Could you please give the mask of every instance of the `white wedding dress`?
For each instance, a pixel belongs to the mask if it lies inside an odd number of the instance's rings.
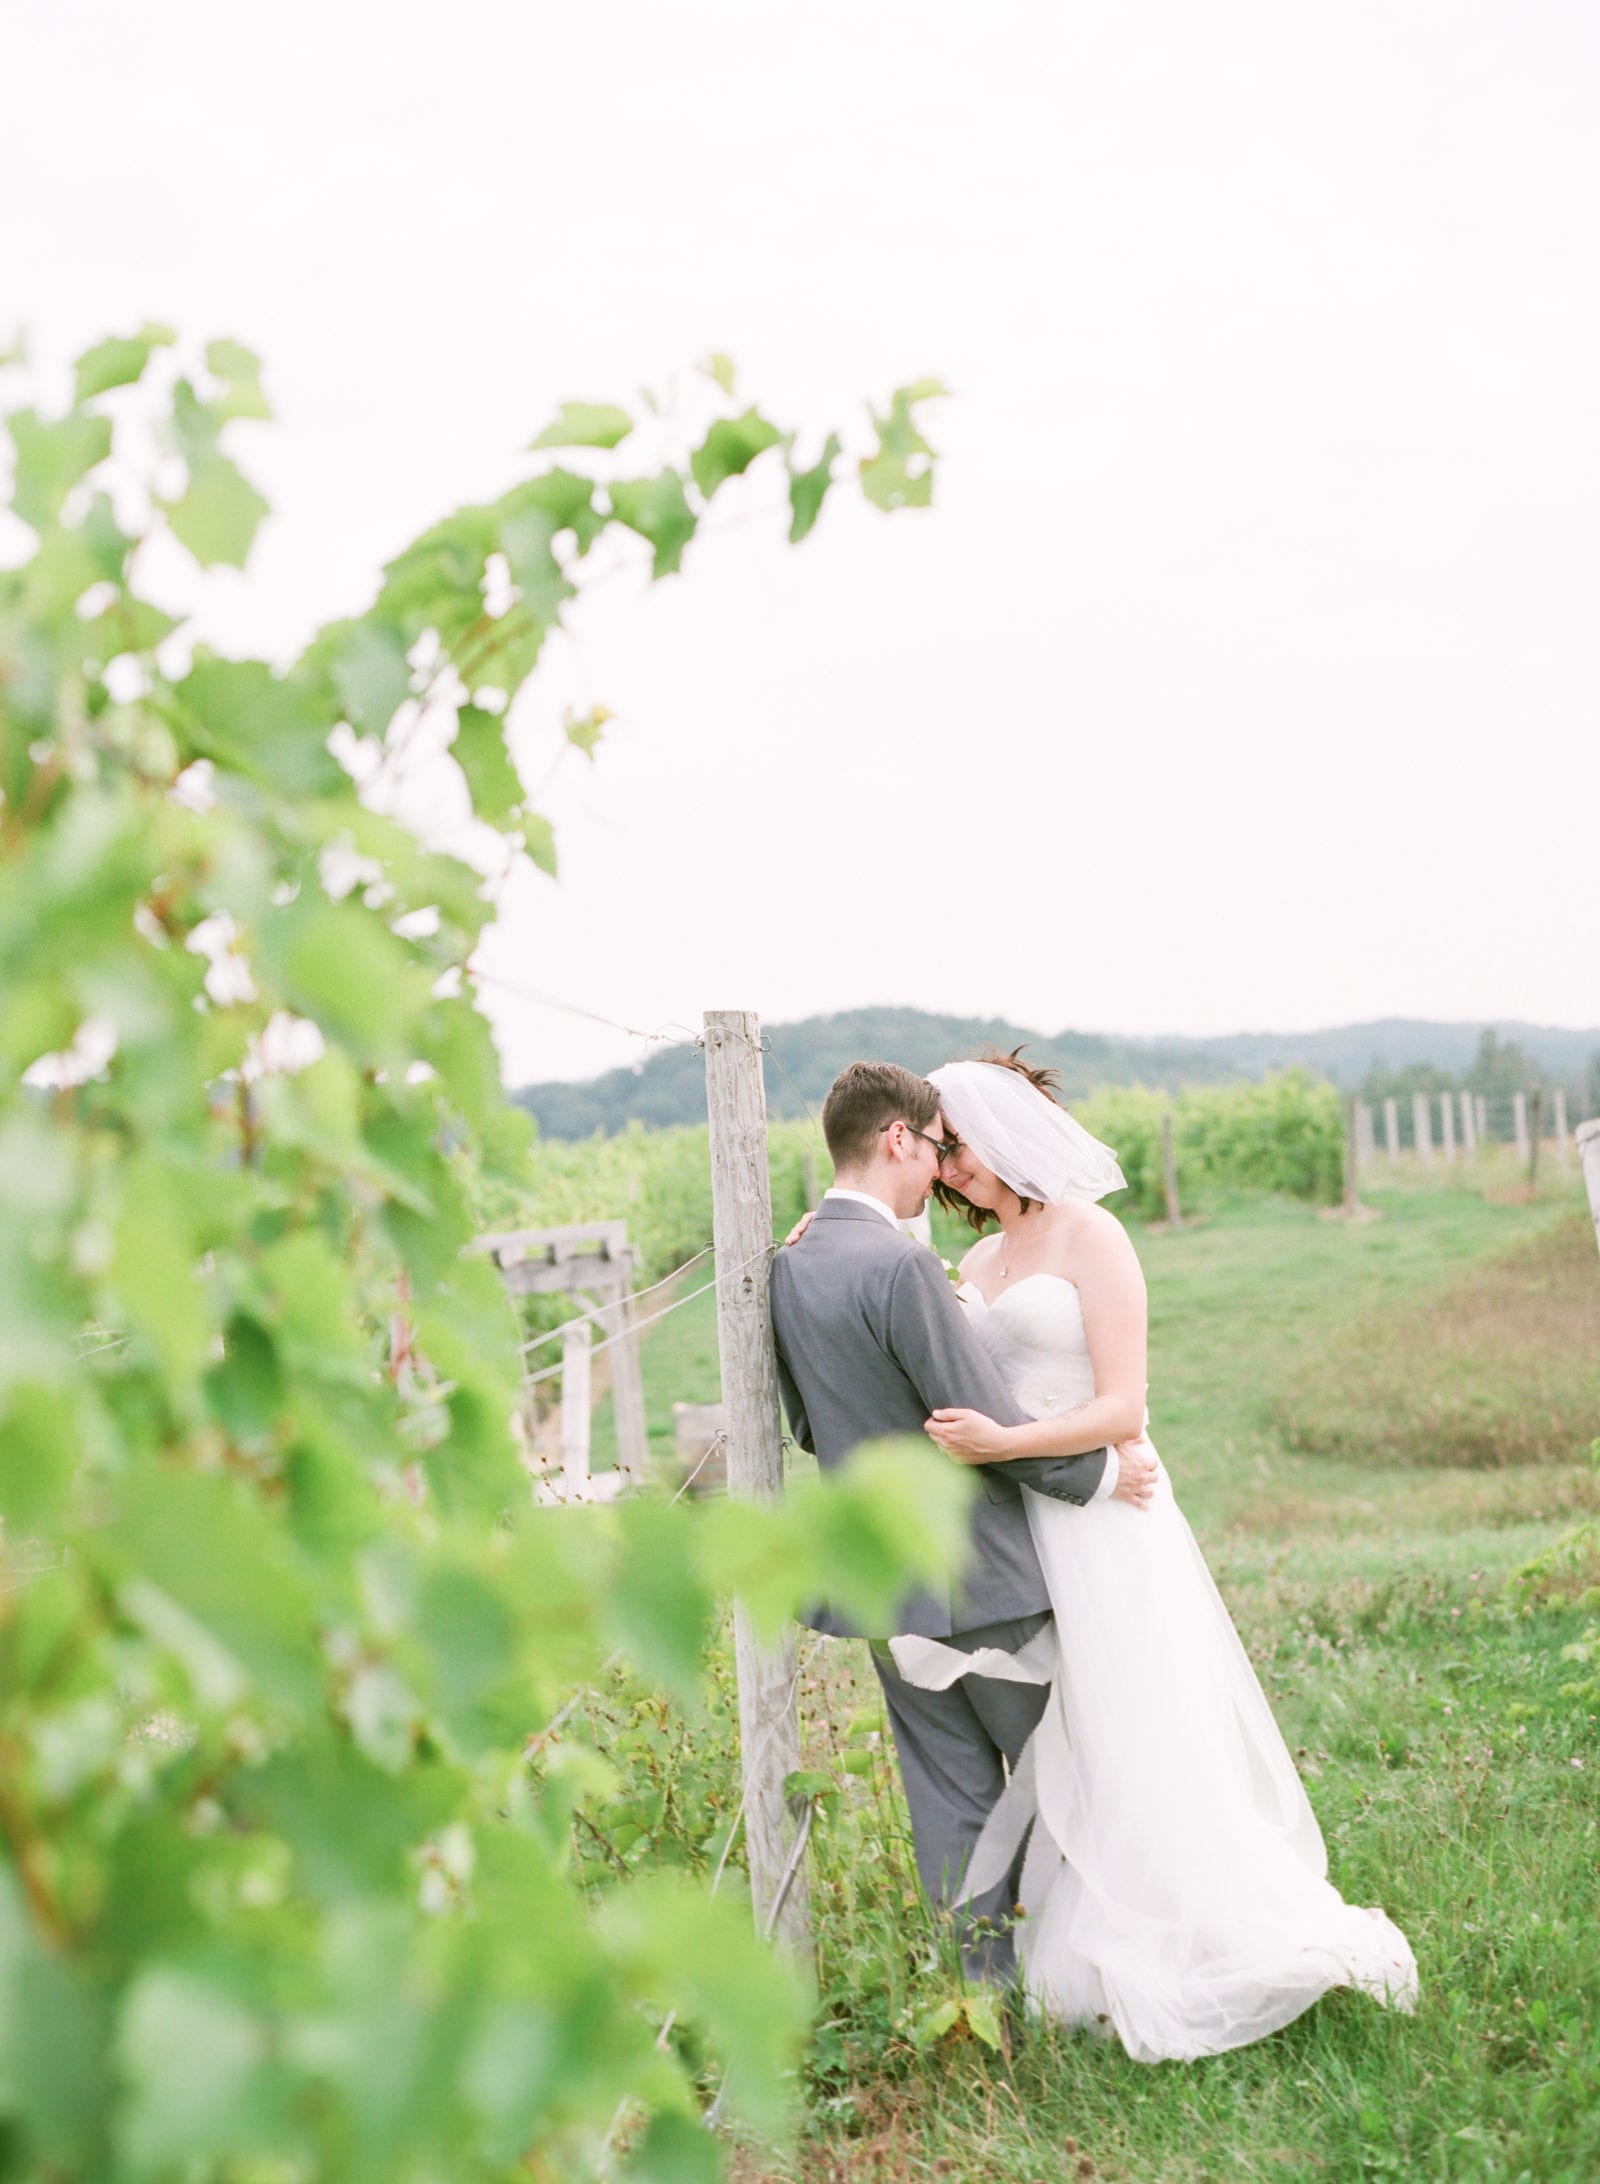
[[[911,1681],[943,1688],[967,1672],[1053,1683],[1047,1709],[975,1852],[966,1887],[975,1894],[1006,1872],[1032,1818],[1017,1943],[1029,1995],[1040,2010],[1117,2035],[1134,2060],[1190,2059],[1251,2043],[1296,2018],[1330,1987],[1350,1985],[1407,2010],[1416,2000],[1416,1963],[1404,1935],[1382,1911],[1349,1906],[1327,1880],[1323,1839],[1278,1727],[1163,1469],[1147,1510],[1108,1500],[1081,1508],[1023,1489],[1055,1620],[1015,1658],[988,1649],[968,1656],[928,1638],[895,1638],[895,1661]],[[1077,1288],[1061,1276],[1035,1275],[1015,1284],[990,1306],[969,1283],[959,1292],[1020,1405],[1036,1417],[1075,1408],[1095,1393]]]

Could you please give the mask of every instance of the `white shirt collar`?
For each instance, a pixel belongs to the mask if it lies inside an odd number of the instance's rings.
[[[873,1195],[847,1187],[832,1186],[823,1193],[823,1199],[833,1198],[855,1201],[870,1207],[880,1213],[890,1224],[898,1229],[900,1225],[899,1218],[888,1204]]]

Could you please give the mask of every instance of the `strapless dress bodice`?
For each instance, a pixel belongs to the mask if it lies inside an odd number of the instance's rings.
[[[990,1304],[972,1282],[962,1282],[957,1296],[972,1315],[974,1328],[1021,1408],[1037,1418],[1074,1408],[1094,1398],[1095,1382],[1077,1286],[1062,1276],[1038,1273],[1015,1282]]]

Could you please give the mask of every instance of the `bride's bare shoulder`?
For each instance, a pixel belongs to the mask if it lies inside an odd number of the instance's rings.
[[[1095,1202],[1079,1201],[1062,1208],[1063,1220],[1060,1236],[1062,1250],[1077,1260],[1103,1265],[1137,1264],[1137,1254],[1124,1225],[1109,1209]]]
[[[998,1251],[1002,1239],[1000,1233],[996,1232],[981,1237],[970,1246],[958,1263],[958,1271],[965,1278],[976,1278]]]

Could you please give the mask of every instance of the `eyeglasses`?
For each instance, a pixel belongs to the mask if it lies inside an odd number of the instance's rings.
[[[880,1127],[880,1135],[894,1127],[897,1120],[910,1134],[933,1147],[939,1164],[952,1157],[961,1148],[959,1139],[948,1140],[936,1138],[903,1121],[903,1118],[896,1118]]]

